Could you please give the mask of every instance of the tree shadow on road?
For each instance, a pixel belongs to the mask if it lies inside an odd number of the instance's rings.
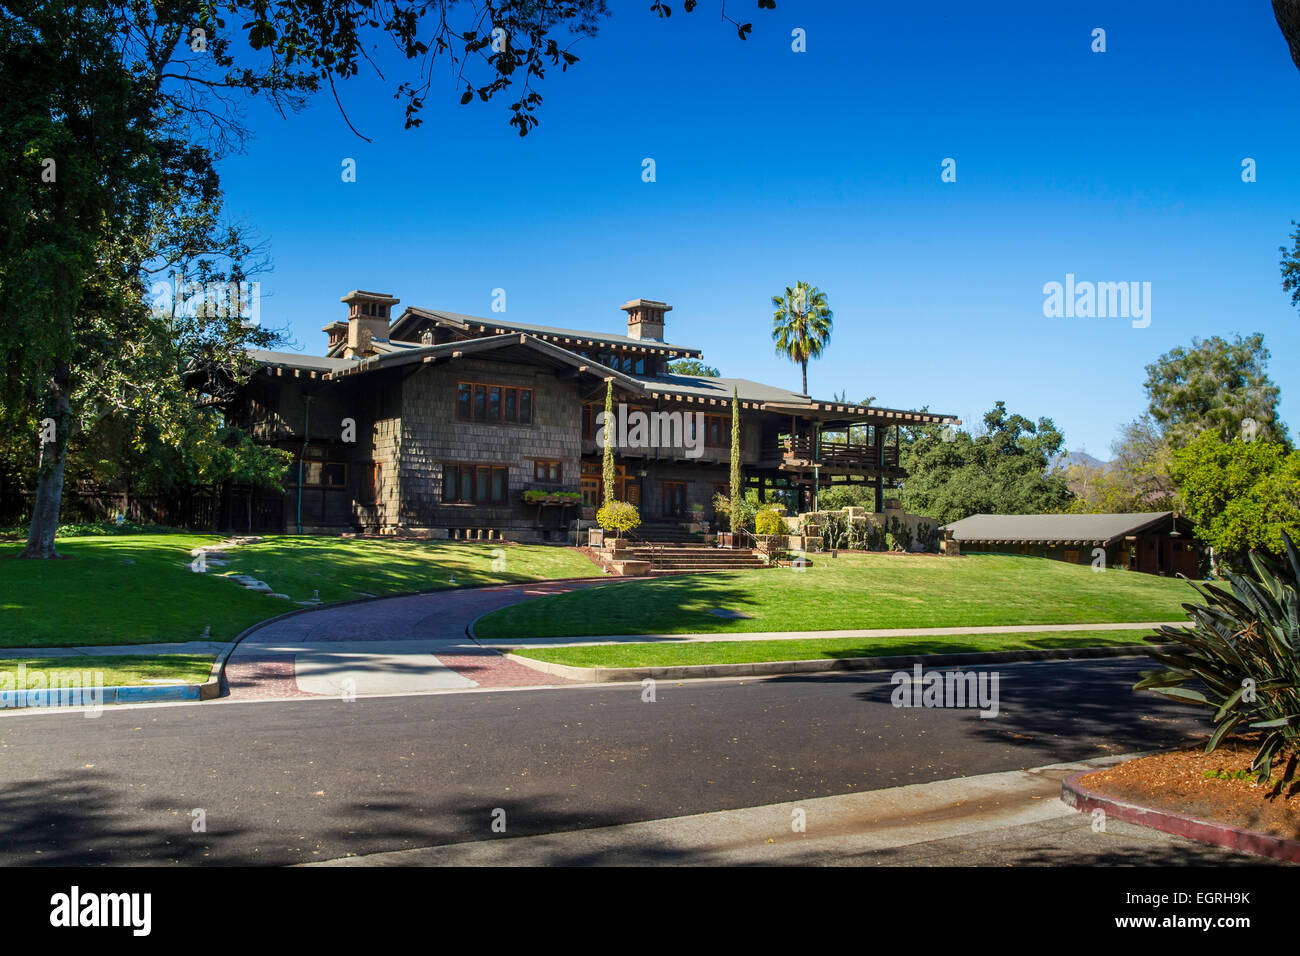
[[[79,866],[132,863],[203,864],[216,843],[241,831],[228,825],[195,834],[192,829],[191,808],[172,807],[163,801],[151,801],[136,809],[123,802],[123,795],[131,793],[131,781],[122,775],[87,770],[84,774],[54,774],[39,780],[10,781],[0,791],[0,857],[6,865],[39,866]]]

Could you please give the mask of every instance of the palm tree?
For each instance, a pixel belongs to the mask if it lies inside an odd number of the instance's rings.
[[[807,366],[809,360],[820,356],[831,335],[833,314],[828,305],[825,293],[800,280],[793,289],[787,286],[784,296],[774,296],[772,302],[775,308],[772,332],[778,355],[782,355],[799,364],[802,371],[802,393],[808,395]]]

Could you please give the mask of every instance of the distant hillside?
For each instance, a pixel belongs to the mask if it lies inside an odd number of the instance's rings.
[[[1059,468],[1067,468],[1073,465],[1081,465],[1089,467],[1105,467],[1110,463],[1101,460],[1083,451],[1066,452],[1058,458],[1055,463]]]

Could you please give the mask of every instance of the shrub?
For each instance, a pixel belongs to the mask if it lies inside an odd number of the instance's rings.
[[[922,551],[929,553],[937,553],[939,549],[940,534],[937,526],[923,521],[917,523],[916,532],[916,541]]]
[[[755,532],[759,535],[785,535],[788,531],[786,522],[779,510],[769,507],[758,511],[755,517]]]
[[[905,552],[910,551],[914,542],[913,534],[906,521],[900,519],[896,516],[891,516],[889,523],[889,532],[886,537],[891,549]]]
[[[892,548],[888,533],[882,526],[874,523],[867,523],[865,528],[864,541],[865,548],[870,551],[884,551]]]
[[[580,501],[582,496],[579,492],[557,491],[549,491],[541,489],[528,489],[523,494],[524,502],[533,503],[548,500]]]
[[[1261,783],[1268,780],[1273,759],[1286,753],[1291,760],[1290,777],[1300,753],[1300,557],[1289,536],[1283,531],[1284,559],[1277,561],[1255,554],[1249,555],[1253,571],[1243,574],[1227,573],[1230,590],[1218,584],[1194,585],[1205,598],[1205,604],[1184,604],[1192,623],[1188,628],[1160,627],[1158,633],[1174,645],[1146,651],[1167,669],[1145,673],[1134,689],[1149,690],[1177,700],[1191,702],[1213,709],[1213,731],[1205,750],[1211,752],[1232,732],[1242,726],[1263,732],[1263,739],[1250,767]],[[1184,686],[1191,681],[1199,682],[1205,691]]]
[[[730,509],[730,497],[718,491],[715,495],[713,500],[715,519],[721,529],[725,527],[727,531],[736,530],[731,528]],[[752,526],[758,509],[754,504],[743,497],[740,502],[740,508],[742,520],[740,531]]]
[[[622,534],[635,529],[641,524],[639,514],[635,506],[628,502],[615,500],[607,500],[598,510],[595,518],[602,529]]]

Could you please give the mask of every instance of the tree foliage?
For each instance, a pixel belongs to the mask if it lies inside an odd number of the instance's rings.
[[[603,497],[606,502],[615,500],[616,478],[616,469],[613,445],[616,426],[613,408],[613,378],[607,380],[603,425],[602,473],[603,487]]]
[[[248,248],[239,231],[220,227],[220,189],[215,160],[241,147],[248,135],[240,110],[249,97],[263,97],[282,112],[299,108],[326,85],[347,120],[336,82],[355,76],[365,63],[384,76],[372,55],[384,40],[413,77],[397,84],[395,97],[406,100],[406,126],[419,125],[425,97],[442,72],[432,69],[436,60],[448,63],[463,104],[511,91],[510,122],[522,137],[535,125],[542,97],[533,86],[556,66],[562,72],[578,60],[568,47],[594,32],[608,12],[606,0],[355,0],[75,0],[67,4],[17,0],[0,7],[0,188],[0,312],[8,321],[0,382],[0,409],[7,425],[54,422],[53,437],[42,449],[26,557],[52,557],[70,440],[77,431],[125,408],[181,408],[173,399],[179,374],[212,385],[238,381],[243,347],[270,344],[275,337],[218,308],[190,327],[201,334],[167,342],[143,302],[150,271],[218,283],[248,278]],[[650,9],[665,18],[672,10],[656,2]],[[736,23],[742,40],[751,26]]]
[[[1290,294],[1291,304],[1300,310],[1300,223],[1292,221],[1291,225],[1296,227],[1290,237],[1293,246],[1289,249],[1285,246],[1279,247],[1283,255],[1280,266],[1283,279],[1282,286],[1284,291]],[[1298,28],[1300,26],[1300,0],[1296,0],[1297,11],[1296,15]]]
[[[1272,4],[1276,20],[1289,48],[1293,62],[1300,70],[1300,0],[1273,0]]]
[[[684,359],[667,363],[666,368],[669,373],[675,375],[720,378],[720,371],[715,367],[707,365],[697,359]]]
[[[1191,349],[1175,348],[1147,367],[1145,387],[1149,401],[1149,412],[1163,439],[1173,449],[1181,448],[1206,430],[1214,430],[1225,440],[1244,435],[1272,440],[1283,440],[1287,430],[1277,417],[1279,390],[1267,374],[1269,352],[1260,333],[1244,337],[1237,335],[1230,342],[1216,335],[1204,340],[1194,338]]]
[[[1011,514],[1058,512],[1070,505],[1070,495],[1063,475],[1052,467],[1064,444],[1064,436],[1049,418],[1039,418],[1036,423],[1023,416],[1009,413],[1001,400],[983,418],[984,432],[977,437],[964,430],[945,430],[930,425],[906,431],[900,450],[900,462],[907,475],[901,494],[903,508],[910,513],[924,515],[944,524],[978,513]]]
[[[630,502],[615,500],[611,498],[602,504],[596,514],[597,523],[605,530],[621,534],[634,530],[641,524],[638,509]]]
[[[1283,532],[1300,539],[1300,451],[1291,451],[1280,442],[1264,440],[1246,441],[1238,437],[1228,441],[1208,430],[1175,455],[1172,471],[1179,486],[1186,514],[1196,523],[1196,534],[1231,564],[1242,567],[1247,551],[1260,550],[1279,555],[1283,550]]]
[[[832,332],[833,314],[828,304],[826,293],[802,281],[797,281],[793,288],[787,287],[783,296],[773,296],[772,303],[775,308],[772,332],[777,354],[789,359],[801,368],[803,394],[808,394],[807,365],[810,359],[818,358],[828,343]]]
[[[1126,426],[1120,438],[1111,445],[1112,461],[1095,465],[1081,463],[1068,466],[1065,475],[1069,489],[1074,497],[1069,510],[1075,513],[1127,513],[1174,510],[1178,506],[1176,490],[1169,474],[1172,452],[1160,436],[1149,415],[1145,415]]]
[[[788,526],[782,513],[783,509],[778,506],[764,506],[758,510],[755,516],[755,532],[759,535],[783,535],[788,533]]]

